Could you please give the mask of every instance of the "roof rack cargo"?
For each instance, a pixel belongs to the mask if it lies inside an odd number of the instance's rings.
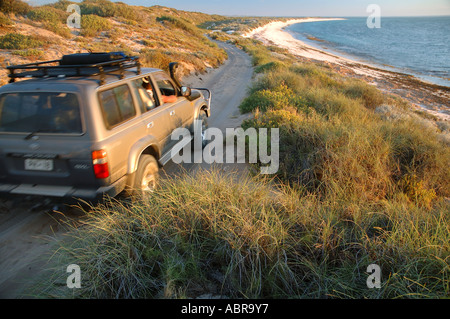
[[[141,67],[139,57],[135,56],[127,56],[122,52],[99,52],[91,53],[80,53],[65,55],[59,60],[54,60],[18,65],[8,66],[7,68],[10,72],[9,76],[10,78],[9,82],[12,83],[18,78],[36,78],[59,77],[88,76],[100,75],[100,85],[105,84],[105,75],[110,74],[115,71],[120,71],[119,75],[120,79],[124,78],[124,70],[135,67],[137,68],[137,74],[141,74]]]

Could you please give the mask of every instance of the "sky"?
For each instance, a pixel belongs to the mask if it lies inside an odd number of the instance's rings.
[[[202,12],[210,14],[215,14],[237,16],[245,16],[300,17],[311,16],[334,17],[367,16],[370,14],[366,10],[370,4],[377,4],[381,9],[381,16],[418,16],[441,15],[450,15],[450,0],[161,0],[157,1],[151,0],[122,0],[120,1],[132,5],[138,5],[147,6],[160,5],[181,10]],[[26,2],[36,5],[55,2],[58,0],[29,0]],[[72,0],[75,2],[80,2],[80,0]]]

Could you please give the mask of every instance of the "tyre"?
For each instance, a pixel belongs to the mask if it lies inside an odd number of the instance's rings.
[[[135,182],[133,186],[133,195],[141,196],[145,196],[154,191],[157,186],[159,178],[158,170],[159,170],[158,164],[156,160],[152,155],[148,155],[144,154],[140,158],[137,169],[135,178]]]
[[[202,133],[201,139],[202,143],[202,149],[204,149],[207,144],[208,140],[205,139],[205,132],[208,127],[208,124],[206,111],[202,110],[201,110],[197,119],[201,121]],[[192,148],[194,151],[194,146],[195,144],[193,139],[192,144]],[[195,139],[195,136],[194,137]]]

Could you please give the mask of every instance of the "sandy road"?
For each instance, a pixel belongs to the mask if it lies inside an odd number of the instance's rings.
[[[64,213],[50,213],[51,203],[45,207],[40,206],[42,199],[20,198],[16,199],[0,199],[0,298],[28,298],[27,289],[33,284],[34,280],[43,274],[49,266],[47,263],[52,246],[67,230],[63,223],[68,222],[75,222],[84,215],[79,211],[74,209],[69,209]],[[193,87],[208,87],[212,92],[212,114],[208,121],[210,127],[216,127],[222,129],[239,127],[245,116],[240,115],[238,105],[245,96],[253,74],[250,57],[242,51],[231,45],[225,44],[218,44],[227,50],[229,59],[219,68],[197,76],[191,76],[183,80],[183,84]],[[163,169],[166,174],[174,174],[182,168],[189,171],[195,169],[198,165],[185,164],[179,165],[169,162]]]
[[[207,119],[209,127],[219,128],[225,137],[225,128],[235,128],[239,127],[244,119],[248,118],[248,114],[240,114],[238,107],[244,97],[246,96],[247,90],[252,80],[253,70],[250,57],[241,50],[232,45],[216,42],[228,52],[228,60],[218,69],[214,69],[207,73],[199,76],[192,76],[183,80],[183,84],[195,88],[209,88],[212,92],[211,116]],[[199,164],[188,164],[178,165],[170,161],[164,166],[163,171],[168,174],[172,175],[183,170],[193,171],[199,168],[208,168],[211,166],[205,163]],[[231,167],[238,169],[246,168],[245,164],[225,164],[221,165],[224,171]]]

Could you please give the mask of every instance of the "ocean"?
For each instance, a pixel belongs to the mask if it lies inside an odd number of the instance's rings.
[[[358,61],[365,62],[385,69],[413,75],[425,81],[450,87],[450,16],[443,17],[381,17],[381,28],[367,28],[367,18],[346,18],[342,20],[324,21],[294,24],[285,29],[295,37],[308,44],[326,51]]]

